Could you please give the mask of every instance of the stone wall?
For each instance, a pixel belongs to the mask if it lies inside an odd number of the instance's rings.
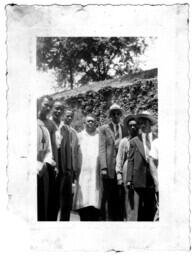
[[[131,113],[135,114],[143,110],[150,110],[156,118],[158,114],[158,92],[157,75],[157,71],[152,78],[141,77],[137,77],[137,79],[132,80],[127,78],[126,81],[122,79],[117,82],[112,83],[110,80],[109,86],[107,82],[105,87],[102,85],[106,82],[102,82],[100,90],[96,88],[96,82],[91,87],[92,89],[82,92],[82,90],[74,95],[74,91],[72,91],[72,95],[68,96],[64,93],[64,95],[60,94],[54,99],[62,99],[66,107],[74,110],[74,118],[73,125],[77,130],[81,130],[83,126],[83,122],[82,117],[88,113],[92,113],[96,115],[98,124],[99,125],[103,124],[108,122],[108,110],[112,103],[117,103],[122,107],[124,111],[124,115]],[[100,82],[98,83],[100,87]],[[151,70],[148,72],[152,72]]]

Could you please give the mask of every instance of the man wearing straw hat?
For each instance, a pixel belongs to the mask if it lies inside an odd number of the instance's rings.
[[[153,178],[151,174],[149,163],[149,154],[153,137],[152,133],[151,128],[156,122],[155,118],[154,118],[150,112],[145,111],[137,115],[138,126],[139,130],[138,132],[138,136],[134,137],[130,142],[129,153],[128,153],[127,176],[126,181],[129,189],[134,189],[136,195],[134,198],[134,203],[133,207],[135,207],[135,211],[137,212],[136,216],[137,216],[135,220],[140,221],[153,221],[154,216],[156,208],[155,199],[155,188]]]
[[[123,124],[120,124],[120,119],[123,113],[121,108],[118,104],[114,103],[109,110],[109,117],[111,120],[109,124],[100,127],[100,134],[99,153],[100,157],[101,173],[103,180],[103,193],[102,208],[104,219],[112,221],[118,221],[123,220],[122,212],[119,208],[119,196],[115,170],[116,164],[116,157],[118,150],[120,140],[125,136]]]

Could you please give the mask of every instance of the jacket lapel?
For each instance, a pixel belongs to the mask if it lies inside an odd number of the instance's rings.
[[[152,141],[158,138],[153,132],[152,134]]]
[[[108,125],[108,129],[111,135],[115,142],[114,128],[112,123],[109,123]]]
[[[139,151],[145,160],[146,160],[146,156],[145,155],[143,143],[140,137],[138,137],[140,136],[136,137],[135,142]]]
[[[114,128],[112,123],[109,123],[108,125],[108,129],[109,129],[112,136],[115,141],[115,135]],[[125,135],[124,132],[124,128],[122,124],[120,124],[121,134],[122,132],[122,139]]]
[[[112,123],[109,123],[109,127],[112,131],[114,134],[114,128]]]
[[[125,132],[124,127],[121,123],[120,125],[122,134],[122,138],[126,137],[125,136]]]

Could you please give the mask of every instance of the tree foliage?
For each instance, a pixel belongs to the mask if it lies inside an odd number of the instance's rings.
[[[129,73],[135,68],[134,57],[143,54],[147,45],[144,38],[138,37],[72,37],[39,37],[37,40],[37,68],[40,70],[55,69],[57,76],[59,86],[64,87],[68,84],[72,89],[74,85],[81,85],[91,81],[100,81],[123,75]]]

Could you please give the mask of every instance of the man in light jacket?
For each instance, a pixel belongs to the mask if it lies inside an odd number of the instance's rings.
[[[103,216],[104,220],[117,221],[122,221],[124,218],[122,211],[119,206],[120,202],[118,201],[120,200],[119,196],[115,169],[116,167],[116,157],[120,141],[125,135],[124,128],[120,121],[120,117],[121,119],[123,113],[121,108],[118,104],[114,103],[109,110],[109,118],[111,119],[110,123],[102,126],[99,131],[100,133],[99,152],[101,169],[101,173],[103,181],[103,191],[102,208]]]

